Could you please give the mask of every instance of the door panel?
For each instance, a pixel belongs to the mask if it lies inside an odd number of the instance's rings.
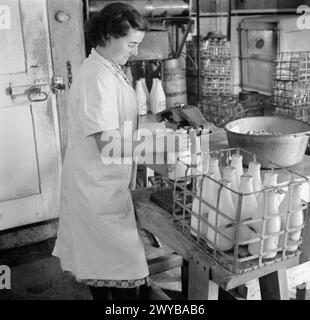
[[[0,3],[2,10],[0,10],[2,14],[2,19],[6,21],[0,29],[0,44],[6,44],[5,46],[1,45],[0,56],[0,75],[12,73],[25,72],[26,70],[25,65],[24,48],[21,25],[20,17],[19,12],[19,5],[18,0],[7,0]]]
[[[53,74],[51,59],[51,53],[46,6],[46,0],[0,0],[0,8],[4,6],[10,6],[12,29],[0,29],[1,48],[5,46],[7,53],[0,55],[0,65],[5,65],[6,71],[0,73],[0,230],[29,224],[57,217],[58,213],[58,203],[60,184],[60,168],[61,164],[57,109],[55,96],[52,92],[50,85]],[[45,101],[38,101],[23,92],[33,86],[40,88],[46,95]],[[20,94],[13,99],[10,95],[12,92]],[[17,25],[12,26],[19,21],[20,30]]]
[[[33,123],[31,107],[25,106],[26,107],[6,108],[1,110],[0,125],[0,150],[3,150],[0,165],[0,202],[16,199],[40,193],[40,188],[38,172],[38,165],[36,155],[36,147],[33,129]],[[16,130],[16,127],[24,129],[22,130]]]

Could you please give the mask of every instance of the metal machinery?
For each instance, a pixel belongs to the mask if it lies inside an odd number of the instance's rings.
[[[191,11],[191,0],[178,0],[174,1],[152,0],[128,0],[120,2],[127,2],[134,7],[145,17],[146,17],[151,27],[140,47],[138,56],[130,59],[132,61],[161,60],[178,57],[182,50],[187,36],[190,31],[192,25],[192,21],[190,17]],[[99,0],[86,0],[85,5],[86,19],[88,19],[91,14],[100,10],[113,1]],[[156,47],[154,44],[154,40],[156,40]],[[182,38],[180,40],[180,34],[182,34]],[[187,28],[183,28],[185,24]],[[153,46],[149,46],[152,42]]]

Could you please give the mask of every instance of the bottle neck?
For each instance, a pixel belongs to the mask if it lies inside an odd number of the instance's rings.
[[[224,169],[223,172],[223,178],[228,180],[231,181],[235,179],[236,170],[234,168],[228,167]]]
[[[243,193],[252,193],[253,191],[253,178],[245,177],[241,177],[240,184],[240,192]]]
[[[279,210],[277,206],[275,196],[275,192],[274,190],[270,190],[265,193],[266,201],[266,205],[267,215],[275,215],[279,213]]]

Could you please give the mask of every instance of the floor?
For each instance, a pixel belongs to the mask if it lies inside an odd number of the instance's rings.
[[[62,272],[57,259],[52,257],[36,261],[26,265],[22,265],[13,269],[12,272],[12,290],[0,290],[0,300],[90,300],[92,299],[87,286],[77,283],[70,274]],[[155,284],[161,288],[173,299],[177,299],[181,296],[180,273],[179,267],[178,269],[170,270],[163,273],[151,277]]]
[[[3,261],[8,261],[5,263],[11,267],[11,282],[12,286],[11,290],[0,290],[0,300],[90,300],[92,299],[87,286],[76,282],[74,278],[68,273],[64,273],[61,269],[58,259],[50,255],[54,242],[51,240],[44,243],[33,245],[28,248],[14,250],[6,255],[2,255]],[[183,299],[181,293],[181,268],[177,268],[158,274],[152,275],[150,279],[172,299]],[[141,233],[141,237],[147,252],[151,252],[154,247],[162,244],[153,242],[157,239],[149,239],[145,233]],[[20,256],[24,256],[21,264]]]
[[[58,259],[50,255],[42,254],[42,252],[50,252],[53,245],[53,240],[45,244],[36,245],[34,249],[25,249],[10,253],[9,259],[2,254],[2,259],[5,258],[9,265],[15,265],[11,270],[11,276],[12,290],[0,290],[0,300],[90,300],[92,299],[87,286],[77,283],[71,275],[62,271],[60,267]],[[156,274],[150,277],[157,287],[161,288],[172,300],[184,300],[181,290],[181,268],[176,268],[171,270]],[[310,300],[310,290],[297,290],[293,288],[290,293],[291,300],[302,299]],[[142,239],[147,251],[153,250],[153,245],[164,245],[159,243],[154,243],[154,239],[151,241],[142,233]],[[23,263],[17,263],[22,255],[24,255]]]

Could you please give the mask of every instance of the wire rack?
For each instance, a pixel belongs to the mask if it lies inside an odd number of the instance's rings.
[[[202,96],[227,95],[231,94],[231,62],[230,43],[225,39],[206,39],[203,47],[201,51],[201,58],[202,92]]]
[[[294,118],[308,122],[310,113],[310,51],[304,51],[302,52],[283,52],[278,55],[275,61],[275,65],[273,89],[272,103],[275,108],[275,115]]]
[[[214,180],[208,175],[199,171],[196,167],[188,164],[188,159],[177,159],[187,168],[184,172],[184,177],[174,180],[173,203],[173,225],[209,256],[226,269],[236,274],[241,274],[295,257],[301,253],[302,235],[294,243],[298,248],[293,252],[289,251],[288,241],[292,234],[303,231],[308,213],[308,204],[302,200],[299,207],[279,213],[281,220],[285,221],[279,232],[270,234],[265,233],[267,223],[271,218],[266,211],[266,193],[271,192],[281,193],[288,192],[290,196],[289,205],[290,209],[292,189],[294,185],[303,185],[309,182],[308,178],[298,173],[261,158],[241,148],[223,149],[211,152],[209,156],[218,157],[221,170],[229,165],[233,154],[237,153],[249,157],[253,157],[253,160],[262,163],[268,162],[269,166],[276,170],[280,169],[282,174],[287,176],[289,182],[274,187],[270,187],[248,194],[239,193],[227,187],[221,182]],[[261,218],[255,219],[241,220],[241,209],[245,197],[253,194],[257,196],[259,192],[264,198],[265,209]],[[219,210],[219,205],[223,188],[227,189],[238,196],[238,204],[234,220]],[[202,193],[202,185],[206,179],[212,180],[218,187],[217,201],[215,207],[205,199]],[[297,210],[302,210],[304,216],[302,224],[294,227],[290,226],[288,222],[290,218]],[[207,215],[201,213],[204,205],[216,212],[216,219],[214,224],[210,222]],[[218,239],[224,239],[232,244],[232,249],[227,251],[220,248],[218,244]],[[276,248],[269,250],[264,248],[264,243],[276,238],[278,239]],[[258,244],[259,251],[252,256],[247,247],[254,242]],[[251,232],[249,238],[240,237],[243,229],[248,228]],[[193,199],[199,200],[199,212],[193,212]],[[252,227],[254,223],[261,225],[261,233],[257,232]],[[220,219],[226,219],[227,225],[219,227],[218,223]],[[271,259],[265,257],[275,252],[276,256]],[[191,223],[192,219],[196,219],[197,224],[194,228]],[[228,229],[233,229],[232,233],[226,233]],[[210,231],[215,237],[207,236]]]
[[[213,123],[218,126],[220,126],[230,121],[245,117],[246,113],[245,109],[243,105],[236,96],[229,95],[227,96],[214,96],[202,99],[202,112],[205,118],[209,121]]]
[[[231,56],[230,43],[225,39],[208,39],[204,40],[200,40],[199,48],[200,52],[200,61],[201,95],[205,97],[223,95],[228,97],[231,93]],[[191,60],[195,60],[197,48],[194,41],[189,41],[187,44],[187,55]],[[190,79],[198,76],[197,69],[193,63],[187,63],[187,75]]]

